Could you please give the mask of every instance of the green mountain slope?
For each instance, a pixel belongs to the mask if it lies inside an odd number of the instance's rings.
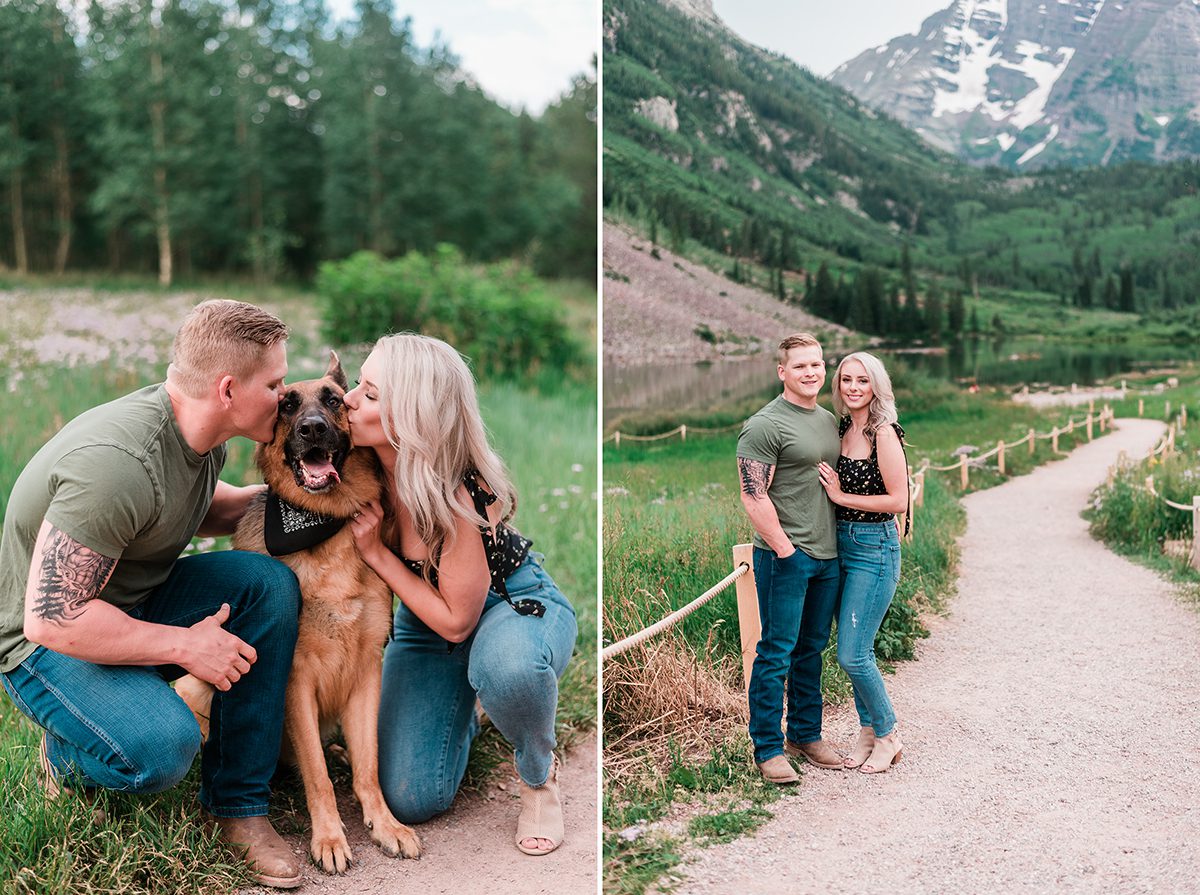
[[[996,169],[976,170],[930,147],[914,133],[781,56],[751,46],[721,25],[651,0],[607,0],[604,7],[604,202],[609,217],[639,224],[652,238],[751,280],[824,316],[863,330],[924,337],[993,326],[1055,330],[1121,339],[1137,321],[1131,312],[1166,321],[1156,333],[1178,337],[1182,309],[1200,299],[1200,274],[1192,261],[1200,234],[1200,165],[1188,161],[1159,167],[1141,164],[1017,177]],[[823,264],[828,294],[814,295]],[[1126,314],[1089,315],[1097,307]]]

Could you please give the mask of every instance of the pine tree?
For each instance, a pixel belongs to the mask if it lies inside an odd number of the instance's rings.
[[[1120,269],[1120,285],[1119,306],[1120,310],[1131,313],[1135,312],[1136,308],[1134,293],[1133,275],[1131,270],[1127,264]]]
[[[943,331],[943,305],[939,294],[935,285],[931,283],[926,295],[924,309],[924,329],[932,339],[939,340]]]
[[[951,296],[947,308],[947,328],[950,335],[958,337],[963,334],[965,323],[965,306],[962,292],[955,291]]]

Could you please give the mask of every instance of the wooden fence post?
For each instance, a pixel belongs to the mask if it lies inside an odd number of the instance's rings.
[[[1123,400],[1126,397],[1127,393],[1127,380],[1123,379],[1121,381],[1121,394]]]
[[[1073,434],[1074,430],[1074,426],[1075,426],[1073,418],[1069,420],[1068,425],[1065,431],[1069,434]]]
[[[619,430],[614,433],[614,447],[618,449],[620,448],[621,434]]]
[[[1107,469],[1106,486],[1109,490],[1113,487],[1115,478],[1115,467],[1111,465]]]
[[[1179,430],[1186,430],[1187,422],[1187,409],[1186,404],[1181,404],[1179,420]]]
[[[1028,445],[1028,453],[1031,457],[1035,454],[1036,440],[1036,434],[1034,429],[1030,428],[1027,433]]]
[[[967,456],[965,453],[961,455],[960,466],[960,471],[961,489],[965,491],[968,487],[969,483],[969,474],[967,462]]]
[[[1192,568],[1200,569],[1200,496],[1193,496],[1193,501],[1192,505],[1193,513],[1193,541],[1190,559]]]
[[[1057,454],[1059,451],[1058,442],[1059,434],[1059,430],[1056,425],[1052,430],[1051,436],[1052,442],[1052,451]]]
[[[1164,420],[1169,420],[1170,416],[1171,408],[1171,403],[1169,399],[1165,401]]]
[[[1093,440],[1093,415],[1090,410],[1086,421],[1087,437],[1089,442]]]
[[[1171,456],[1175,451],[1175,439],[1176,427],[1175,423],[1171,423],[1168,429],[1167,438],[1167,449],[1164,456]]]
[[[1138,414],[1139,418],[1144,416],[1144,399],[1139,398],[1138,405]]]
[[[998,444],[998,468],[1000,475],[1006,475],[1005,462],[1005,444],[1003,440],[1000,440]]]
[[[686,443],[687,431],[687,425],[680,425],[681,440]]]
[[[914,507],[923,506],[924,494],[925,471],[922,469],[915,474],[914,481],[914,486],[916,490],[916,495],[913,502]]]
[[[751,673],[761,629],[758,601],[753,569],[753,544],[740,544],[733,547],[733,561],[735,569],[744,561],[751,569],[736,581],[736,590],[744,679],[744,687],[748,691]]]

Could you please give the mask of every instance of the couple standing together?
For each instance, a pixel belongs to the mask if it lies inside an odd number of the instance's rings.
[[[749,419],[739,435],[737,454],[743,504],[755,530],[753,564],[762,627],[749,684],[749,730],[756,764],[767,781],[783,785],[800,779],[786,756],[799,756],[820,768],[881,773],[901,758],[901,746],[895,715],[874,657],[874,640],[895,592],[900,572],[900,538],[895,515],[908,509],[907,467],[890,378],[879,359],[864,352],[851,353],[839,364],[832,386],[833,415],[816,403],[827,374],[821,346],[813,335],[802,333],[787,337],[779,345],[778,370],[783,392]],[[852,752],[844,757],[822,738],[822,658],[835,616],[838,620],[837,659],[851,681],[861,728]],[[780,727],[787,692],[786,735]]]
[[[301,884],[301,865],[265,816],[283,728],[284,693],[296,643],[300,596],[297,578],[283,562],[255,553],[228,550],[179,558],[195,534],[230,534],[264,485],[234,486],[219,479],[229,437],[271,442],[287,388],[286,325],[256,306],[218,299],[195,307],[176,335],[167,380],[87,412],[68,423],[28,462],[8,499],[0,555],[0,681],[17,706],[43,729],[40,754],[42,784],[51,799],[67,788],[153,793],[178,784],[201,754],[200,804],[225,840],[240,847],[256,881],[285,889]],[[329,400],[346,411],[354,444],[376,453],[385,478],[384,505],[367,504],[351,523],[358,552],[400,600],[384,662],[379,728],[381,788],[395,817],[416,824],[448,809],[463,778],[471,740],[479,729],[475,699],[515,748],[522,803],[515,844],[528,855],[546,854],[564,839],[554,753],[557,686],[576,641],[575,614],[524,539],[509,524],[517,499],[503,464],[488,444],[470,371],[460,354],[441,340],[404,333],[380,339],[363,365],[360,385]],[[186,671],[216,687],[210,735],[203,747],[197,721],[168,683]]]

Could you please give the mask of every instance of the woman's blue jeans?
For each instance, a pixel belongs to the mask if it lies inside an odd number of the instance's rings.
[[[431,630],[403,605],[396,610],[392,640],[385,650],[379,728],[381,789],[394,816],[404,823],[420,823],[449,808],[465,774],[470,745],[479,728],[474,706],[477,698],[494,725],[514,745],[518,775],[530,786],[541,786],[549,776],[556,739],[554,730],[559,680],[574,649],[578,626],[573,608],[541,565],[541,554],[532,553],[505,582],[512,601],[530,597],[545,604],[545,616],[519,615],[496,592],[489,592],[480,622],[470,637],[461,644],[451,644]]]
[[[209,738],[201,751],[199,727],[189,708],[167,683],[185,673],[177,666],[145,667],[98,665],[40,647],[2,680],[19,709],[47,731],[47,758],[68,785],[141,793],[159,792],[176,784],[187,774],[197,753],[201,752],[200,804],[217,817],[247,817],[267,814],[270,780],[277,764],[282,732],[284,696],[297,634],[300,599],[298,582],[291,570],[275,559],[254,553],[227,550],[178,559],[167,580],[130,613],[144,621],[186,628],[217,612],[222,603],[230,603],[231,615],[224,628],[256,648],[257,658],[249,671],[227,691],[214,693]]]
[[[760,763],[784,752],[784,738],[781,728],[785,682],[787,689],[787,739],[797,745],[820,740],[823,702],[821,690],[822,652],[829,641],[838,592],[838,560],[816,560],[800,549],[784,559],[778,559],[772,551],[754,547],[753,562],[759,607],[761,630],[749,686],[750,736],[753,741],[755,761]]]
[[[838,546],[841,575],[840,607],[838,618],[837,659],[852,681],[854,698],[861,727],[872,727],[877,737],[890,734],[895,724],[895,715],[875,659],[874,644],[876,636],[897,587],[900,571],[900,544],[895,522],[865,523],[838,521]]]

